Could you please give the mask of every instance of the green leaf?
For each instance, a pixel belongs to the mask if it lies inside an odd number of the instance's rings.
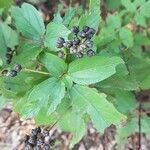
[[[41,55],[40,60],[43,65],[44,63],[44,65],[51,74],[56,77],[59,77],[64,74],[67,70],[67,64],[63,61],[64,60],[55,55],[50,53],[45,53]]]
[[[23,71],[21,72],[15,77],[14,78],[10,77],[4,77],[0,78],[0,87],[2,94],[7,98],[11,98],[9,99],[16,97],[14,98],[22,96],[34,86],[39,82],[43,81],[44,78],[45,80],[45,76],[36,73],[24,72]]]
[[[131,0],[121,0],[122,5],[126,8],[127,11],[132,12],[130,13],[136,12],[136,8],[134,4],[134,3],[131,2]]]
[[[85,58],[73,61],[69,66],[68,74],[75,83],[87,85],[99,82],[107,78],[116,73],[115,67],[120,64],[122,64],[124,63],[122,59],[118,57],[110,57],[112,58],[99,56],[95,56],[90,58]]]
[[[144,16],[148,18],[150,17],[150,8],[149,10],[150,6],[150,1],[147,1],[147,2],[143,4],[140,8],[140,12],[142,16]]]
[[[115,103],[116,107],[121,113],[126,114],[133,112],[136,108],[137,106],[136,100],[134,94],[131,92],[120,90],[119,90],[114,93],[116,93],[115,98],[116,96],[116,100]]]
[[[149,77],[150,71],[150,59],[147,59],[149,60],[142,58],[144,59],[140,58],[132,57],[131,58],[128,62],[129,67],[131,75],[135,78],[138,84],[141,89],[149,89],[150,87],[150,75]]]
[[[121,39],[124,45],[128,47],[132,47],[133,45],[133,37],[132,33],[129,29],[125,28],[121,28],[119,32],[120,39]]]
[[[113,2],[112,4],[112,0],[106,0],[107,7],[110,9],[113,9],[114,10],[119,8],[121,4],[121,0],[113,0]]]
[[[146,18],[140,13],[136,13],[134,17],[136,24],[141,26],[146,27],[147,26],[146,23]]]
[[[113,105],[109,102],[106,99],[106,95],[102,93],[99,93],[94,89],[88,87],[76,85],[70,91],[71,98],[73,102],[73,106],[76,106],[82,113],[82,111],[89,114],[94,125],[100,132],[103,132],[105,128],[111,125],[111,124],[118,125],[119,125],[121,121],[122,121],[127,118],[126,117],[117,111]]]
[[[7,47],[14,48],[14,46],[18,45],[18,36],[16,32],[10,28],[7,24],[3,23],[0,23],[0,57],[3,61],[4,63],[5,59],[5,55]]]
[[[86,132],[85,124],[82,118],[82,113],[81,113],[77,110],[73,110],[71,109],[67,111],[62,117],[58,123],[61,129],[64,131],[68,132],[68,131],[73,133],[73,139],[72,139],[70,147],[72,148],[74,145],[74,144],[78,143],[85,134]]]
[[[13,1],[11,0],[0,0],[0,8],[3,8],[10,7]]]
[[[5,103],[6,103],[4,99],[6,99],[4,97],[0,96],[0,112],[1,110],[1,109],[5,107]]]
[[[25,42],[27,43],[22,43],[21,47],[20,45],[18,52],[17,50],[17,54],[18,55],[14,56],[13,63],[18,64],[20,64],[24,67],[30,67],[34,64],[36,64],[35,62],[37,57],[40,53],[42,50],[40,47],[32,43],[29,43]]]
[[[99,27],[100,21],[101,20],[100,17],[100,0],[90,0],[89,12],[86,14],[82,15],[79,21],[79,25],[81,28],[85,25],[89,26],[96,29]]]
[[[132,76],[128,75],[124,76],[120,76],[116,74],[117,75],[114,75],[97,84],[96,86],[98,87],[107,88],[117,89],[131,91],[140,89],[138,87],[138,85],[136,81]]]
[[[60,50],[56,48],[56,43],[59,37],[63,37],[63,38],[67,39],[67,38],[70,33],[70,32],[63,24],[59,24],[52,22],[53,23],[49,23],[46,30],[45,45],[46,47],[50,48],[51,51],[56,51]]]
[[[12,9],[11,13],[13,18],[14,18],[15,22],[15,24],[17,28],[25,37],[38,41],[41,39],[45,32],[45,28],[43,20],[39,13],[32,5],[25,3],[24,2],[21,8],[17,7],[12,7]]]
[[[65,15],[63,18],[63,24],[66,26],[68,26],[73,18],[75,14],[75,10],[76,12],[75,8],[70,7],[66,10]]]
[[[108,26],[114,29],[117,29],[121,27],[121,20],[119,16],[120,15],[109,15],[107,18],[106,23],[107,21],[107,26]]]
[[[59,24],[60,22],[61,24],[63,20],[59,12],[58,11],[55,15],[54,13],[54,17],[53,22]]]
[[[143,5],[144,3],[145,5],[145,0],[134,0],[134,2],[133,2],[136,7],[139,7]]]
[[[39,111],[42,106],[47,106],[47,105],[49,106],[48,110],[48,114],[50,114],[54,112],[59,104],[61,103],[61,101],[65,94],[65,87],[64,83],[55,78],[50,78],[46,80],[34,87],[32,91],[30,93],[27,100],[29,104],[36,104],[34,103],[39,104]]]

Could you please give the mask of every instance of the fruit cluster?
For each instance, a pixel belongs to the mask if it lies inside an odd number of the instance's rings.
[[[11,63],[14,51],[10,48],[8,46],[6,54],[6,63],[9,64]]]
[[[26,135],[24,140],[25,144],[26,150],[50,150],[52,146],[53,147],[55,143],[55,140],[50,137],[49,132],[48,130],[44,130],[42,131],[40,127],[36,127],[38,128],[32,129],[31,135]]]
[[[69,51],[66,51],[70,54],[74,54],[77,58],[82,58],[84,55],[91,56],[95,55],[95,53],[92,49],[93,45],[92,37],[93,37],[96,31],[94,31],[96,30],[87,26],[84,26],[82,30],[80,31],[78,26],[74,26],[71,31],[74,35],[74,39],[72,40],[65,41],[65,39],[61,37],[59,37],[57,42],[56,47],[60,49],[63,48],[65,48]],[[58,56],[62,58],[64,57],[64,55],[63,51],[59,51]]]
[[[12,70],[3,70],[2,73],[3,76],[8,76],[13,77],[17,76],[17,74],[21,71],[22,67],[20,64],[17,64],[17,66],[16,64]]]

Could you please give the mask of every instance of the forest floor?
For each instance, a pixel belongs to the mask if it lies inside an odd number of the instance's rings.
[[[30,130],[36,127],[35,126],[34,120],[24,120],[19,118],[19,115],[11,110],[11,107],[6,107],[0,111],[0,150],[24,150],[25,146],[23,140],[26,134],[28,134],[32,131]],[[98,134],[94,128],[89,124],[88,127],[87,135],[72,149],[75,150],[118,150],[117,148],[117,144],[115,138],[116,131],[114,126],[113,125],[105,130],[105,133],[102,135]],[[69,150],[69,144],[72,136],[71,134],[62,132],[55,126],[50,130],[50,134],[56,141],[53,147],[52,146],[52,150]],[[138,150],[138,134],[136,133],[128,138],[128,141],[126,145],[122,147],[122,150]],[[142,135],[141,140],[141,150],[150,150],[150,137],[148,137],[144,135]]]

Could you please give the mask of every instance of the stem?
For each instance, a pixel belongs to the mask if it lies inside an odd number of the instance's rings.
[[[141,97],[139,100],[139,111],[138,118],[139,132],[139,138],[138,136],[139,140],[139,142],[138,145],[139,143],[138,147],[139,145],[138,150],[142,149],[141,148],[141,114],[142,108]]]
[[[51,74],[47,72],[43,72],[41,71],[35,70],[24,68],[23,71],[28,72],[38,73],[41,74],[45,75],[49,75]]]

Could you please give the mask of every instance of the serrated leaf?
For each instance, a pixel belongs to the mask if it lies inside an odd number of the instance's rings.
[[[67,64],[63,61],[64,60],[55,55],[50,53],[45,53],[41,55],[40,60],[43,65],[44,63],[44,65],[51,74],[56,77],[59,77],[64,74],[67,70]]]
[[[142,58],[131,57],[133,58],[129,60],[128,63],[131,75],[135,78],[138,84],[141,89],[149,89],[150,87],[150,75],[149,77],[150,71],[150,60],[148,59],[149,60]]]
[[[3,61],[4,63],[5,61],[5,56],[7,47],[14,48],[14,46],[18,45],[18,36],[16,32],[10,28],[7,24],[3,23],[0,23],[0,57]]]
[[[112,4],[112,0],[106,0],[106,4],[108,8],[114,10],[120,7],[121,3],[121,0],[113,0],[113,2]]]
[[[42,50],[43,49],[38,46],[32,43],[29,43],[25,42],[27,43],[22,43],[22,44],[19,48],[17,52],[17,54],[18,55],[14,56],[13,61],[13,63],[18,64],[20,64],[24,67],[30,67],[34,64],[35,64],[36,59],[38,55],[39,55]]]
[[[122,5],[126,8],[127,11],[132,12],[130,13],[136,12],[136,8],[135,5],[130,1],[132,0],[121,0]]]
[[[58,11],[55,15],[54,13],[54,17],[53,22],[59,24],[57,23],[62,23],[63,20],[59,12]]]
[[[47,26],[46,33],[45,42],[45,46],[49,48],[50,48],[51,51],[57,51],[60,50],[56,48],[56,44],[59,37],[64,37],[62,38],[67,39],[68,35],[70,34],[70,32],[63,24],[59,24],[52,22],[53,23],[49,23]]]
[[[123,90],[132,91],[140,89],[138,87],[138,85],[136,81],[132,76],[128,75],[124,76],[120,76],[116,74],[117,75],[114,75],[97,84],[96,86],[104,88],[120,89]]]
[[[118,125],[119,125],[121,121],[122,121],[127,118],[126,117],[116,110],[114,106],[109,102],[106,99],[106,95],[102,93],[99,93],[94,89],[88,87],[76,85],[70,91],[71,98],[73,101],[73,105],[75,105],[80,110],[89,114],[92,121],[95,127],[101,132],[103,132],[105,128],[111,125],[111,124]]]
[[[73,18],[75,14],[75,8],[70,7],[66,10],[65,15],[63,18],[63,24],[66,26],[68,26]]]
[[[79,21],[79,25],[81,28],[86,25],[96,29],[99,27],[100,21],[100,0],[90,0],[89,12],[86,14],[82,15]]]
[[[35,85],[39,82],[43,81],[45,78],[46,77],[40,74],[27,72],[20,72],[17,76],[13,78],[11,77],[4,77],[0,78],[0,88],[3,95],[8,98],[14,98],[22,96],[28,91]]]
[[[132,47],[133,45],[133,37],[132,33],[129,29],[125,28],[121,28],[119,32],[120,39],[121,39],[124,45],[128,47]]]
[[[107,21],[107,26],[111,27],[109,28],[117,29],[121,27],[121,17],[120,19],[119,15],[109,15],[107,18],[106,23]]]
[[[133,93],[128,91],[119,90],[115,92],[117,94],[115,95],[116,99],[115,104],[118,110],[124,114],[126,114],[130,113],[135,110],[137,106],[135,97]]]
[[[5,8],[10,7],[13,1],[11,0],[0,0],[0,8]]]
[[[116,73],[116,71],[115,69],[117,65],[122,64],[124,63],[122,59],[118,57],[110,57],[112,58],[99,56],[95,56],[90,58],[85,58],[78,60],[73,61],[69,66],[68,74],[75,83],[87,85],[99,82],[107,78]]]
[[[140,12],[142,16],[144,16],[148,18],[150,17],[150,8],[149,10],[150,6],[150,1],[147,1],[147,2],[143,4],[140,8]]]
[[[73,139],[72,139],[70,147],[72,148],[74,145],[75,144],[80,141],[83,136],[85,135],[86,131],[85,124],[82,118],[82,113],[81,113],[77,110],[75,110],[71,109],[67,111],[62,117],[58,123],[61,129],[64,131],[68,132],[68,131],[73,133]]]
[[[15,24],[17,28],[25,37],[38,41],[40,41],[40,40],[44,34],[45,32],[45,28],[43,20],[38,11],[31,5],[27,3],[22,3],[24,4],[20,7],[22,8],[16,7],[12,7],[11,13],[13,18],[14,18],[15,22]]]
[[[147,26],[146,23],[146,18],[140,13],[136,13],[134,17],[136,24],[141,26],[146,27]]]
[[[39,107],[46,106],[48,105],[49,106],[48,111],[47,113],[50,114],[54,112],[59,104],[61,103],[61,101],[65,94],[65,86],[63,82],[55,78],[50,78],[46,80],[34,87],[32,91],[30,93],[27,100],[30,104],[38,103],[39,105]]]

